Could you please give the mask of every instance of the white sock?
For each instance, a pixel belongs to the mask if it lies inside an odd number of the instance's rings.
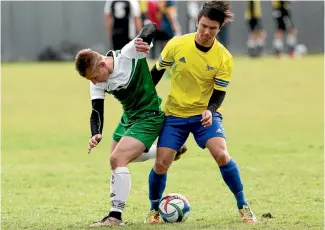
[[[264,47],[265,43],[265,40],[264,39],[260,39],[256,41],[256,45],[262,47]]]
[[[156,158],[157,147],[156,145],[152,145],[148,152],[144,153],[146,152],[143,153],[137,158],[130,163],[138,162],[141,162],[146,161],[150,159]]]
[[[277,50],[282,51],[283,49],[283,45],[284,47],[283,42],[283,40],[278,39],[274,39],[273,42],[273,47]]]
[[[288,35],[286,41],[286,42],[289,46],[294,47],[296,44],[296,40],[297,40],[295,35]]]
[[[127,167],[117,167],[113,172],[112,177],[111,175],[110,187],[111,195],[110,193],[111,205],[111,211],[120,212],[122,213],[126,203],[131,187],[131,177],[129,171]]]
[[[251,40],[251,39],[247,41],[247,46],[248,48],[252,48],[252,49],[256,47],[256,43],[255,40]]]

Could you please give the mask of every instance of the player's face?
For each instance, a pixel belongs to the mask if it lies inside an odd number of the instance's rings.
[[[216,36],[220,29],[220,23],[216,21],[212,20],[209,19],[209,18],[202,16],[198,22],[198,26],[197,33],[198,39],[202,46],[203,45],[208,45],[212,44]]]
[[[87,78],[89,80],[94,84],[100,83],[103,82],[108,79],[109,73],[107,68],[105,62],[100,62],[98,66],[96,65],[93,70],[92,70]]]

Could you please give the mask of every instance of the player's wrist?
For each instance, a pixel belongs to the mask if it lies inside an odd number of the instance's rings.
[[[217,108],[217,106],[213,104],[211,105],[209,105],[207,109],[207,111],[210,111],[211,113],[212,114],[216,112]]]
[[[100,135],[101,138],[101,133],[97,132],[95,132],[91,134],[91,138],[95,137],[96,136]]]

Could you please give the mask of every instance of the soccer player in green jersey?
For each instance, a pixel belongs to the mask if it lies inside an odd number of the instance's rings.
[[[160,108],[161,101],[156,92],[154,84],[152,80],[146,58],[146,54],[135,51],[135,39],[118,51],[109,51],[105,56],[89,49],[80,50],[75,59],[75,65],[76,69],[81,76],[91,81],[90,88],[92,104],[91,125],[91,138],[88,148],[88,153],[101,141],[102,135],[105,93],[112,94],[122,105],[124,113],[120,122],[113,135],[113,139],[111,150],[110,162],[112,171],[110,186],[111,209],[108,215],[101,220],[90,225],[91,227],[112,226],[118,226],[123,225],[122,214],[131,186],[131,182],[130,173],[127,167],[129,162],[139,159],[144,151],[148,151],[159,134],[164,120],[164,113]],[[145,26],[138,37],[150,44],[154,36],[156,29],[156,25],[151,23]]]

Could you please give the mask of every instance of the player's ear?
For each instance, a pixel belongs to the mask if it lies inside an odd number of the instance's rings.
[[[103,61],[102,61],[99,63],[99,67],[102,68],[106,66],[106,63]]]

